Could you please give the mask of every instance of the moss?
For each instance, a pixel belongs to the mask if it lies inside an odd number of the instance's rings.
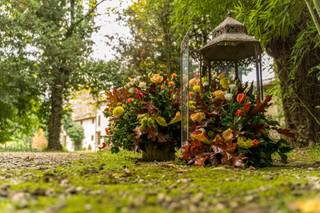
[[[196,211],[205,209],[209,212],[230,212],[236,209],[253,208],[263,210],[289,212],[288,204],[295,201],[316,196],[319,191],[320,175],[318,171],[320,166],[316,162],[320,160],[320,148],[293,151],[289,157],[289,165],[279,165],[275,167],[251,170],[237,170],[222,167],[210,168],[189,167],[182,164],[166,163],[144,163],[137,161],[141,156],[135,153],[121,152],[117,155],[106,152],[84,154],[80,160],[76,160],[71,164],[55,167],[42,171],[33,168],[23,169],[0,170],[0,174],[11,177],[1,182],[0,187],[6,183],[11,185],[10,194],[21,192],[29,193],[31,197],[28,208],[32,211],[41,210],[45,211],[51,208],[55,209],[59,212],[123,212],[135,210],[137,212],[185,212]],[[13,204],[10,198],[1,198],[0,209],[4,209]],[[39,189],[53,192],[48,195],[36,195]]]

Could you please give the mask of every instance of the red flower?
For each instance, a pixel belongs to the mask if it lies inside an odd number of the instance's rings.
[[[238,109],[235,113],[235,115],[239,117],[243,115],[243,111],[240,109]]]
[[[144,93],[140,90],[136,88],[135,91],[136,95],[135,96],[136,99],[142,99],[144,97]]]
[[[252,142],[252,147],[258,147],[260,145],[260,141],[258,139],[254,139]]]
[[[236,99],[238,103],[242,103],[246,97],[247,96],[243,93],[239,93],[236,98]]]
[[[251,104],[249,103],[245,103],[243,106],[243,110],[246,112],[248,112],[250,110],[251,106]]]
[[[133,102],[133,99],[132,98],[128,98],[127,101],[129,104]]]

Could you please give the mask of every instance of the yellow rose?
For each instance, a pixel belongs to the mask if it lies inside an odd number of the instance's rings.
[[[221,85],[223,89],[228,89],[229,87],[229,83],[227,78],[223,78],[221,79],[220,80],[220,85]]]
[[[238,137],[237,142],[238,146],[241,148],[248,149],[252,147],[252,141],[251,139],[247,139],[243,137]]]
[[[214,92],[213,91],[213,96],[221,100],[224,100],[225,99],[224,92],[222,90],[218,90]]]
[[[194,92],[200,92],[201,91],[201,87],[198,85],[194,85],[196,86],[192,86],[194,87],[192,88]]]
[[[159,74],[154,74],[150,79],[152,83],[158,84],[162,83],[163,79],[163,77]]]
[[[205,113],[201,112],[196,112],[198,113],[194,113],[190,115],[191,120],[194,122],[200,122],[205,119]]]
[[[227,142],[232,140],[234,135],[233,134],[233,129],[232,131],[229,127],[229,129],[225,130],[222,134],[224,140]]]
[[[114,108],[112,112],[113,116],[119,117],[124,114],[124,108],[121,106],[117,106],[119,107]]]

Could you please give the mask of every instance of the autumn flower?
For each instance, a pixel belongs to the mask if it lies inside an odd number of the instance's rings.
[[[254,139],[253,141],[252,139],[252,147],[258,147],[260,145],[260,141],[258,139]]]
[[[159,74],[154,74],[150,79],[152,83],[157,84],[158,84],[162,83],[164,78]]]
[[[233,95],[230,93],[226,93],[224,96],[227,102],[228,101],[229,102],[233,100]]]
[[[223,139],[226,141],[227,141],[227,142],[232,140],[234,135],[233,134],[233,130],[229,128],[230,129],[225,130],[222,134]]]
[[[242,136],[238,137],[237,142],[238,146],[241,148],[248,149],[252,147],[252,141],[251,139],[247,139],[244,137],[240,137]]]
[[[213,141],[215,143],[223,143],[224,141],[222,137],[218,134],[219,135],[216,135]]]
[[[229,88],[229,83],[227,78],[224,78],[220,79],[220,85],[221,85],[224,90],[225,88],[225,90]]]
[[[110,129],[109,128],[105,128],[105,131],[106,135],[110,135]]]
[[[249,103],[245,103],[243,106],[243,110],[246,112],[248,112],[250,110],[251,106],[251,104]]]
[[[168,84],[169,87],[174,87],[175,85],[176,84],[172,81],[169,81]]]
[[[205,143],[210,143],[209,140],[208,135],[207,137],[206,132],[204,128],[202,128],[200,129],[195,131],[191,133],[191,139],[199,141]]]
[[[172,73],[171,76],[172,79],[174,79],[178,76],[177,75],[176,73]]]
[[[194,78],[190,80],[189,83],[190,87],[192,87],[196,85],[199,85],[200,81],[199,83],[199,79],[195,78]]]
[[[214,92],[213,91],[213,96],[221,100],[224,100],[225,99],[224,92],[222,90],[218,90]]]
[[[132,98],[128,98],[127,100],[127,104],[128,102],[129,104],[133,102],[133,99]]]
[[[132,87],[128,89],[128,91],[130,94],[134,94],[135,92],[135,88]]]
[[[194,122],[200,122],[205,119],[205,113],[201,112],[196,112],[198,113],[194,113],[190,115],[191,120]]]
[[[191,110],[196,108],[196,102],[194,101],[189,101],[188,105]]]
[[[124,114],[124,108],[121,106],[117,106],[119,107],[114,108],[112,112],[113,116],[118,117],[119,117]]]
[[[237,89],[237,85],[235,84],[231,84],[230,83],[229,88],[231,91],[232,92],[236,90]]]
[[[146,82],[140,82],[138,86],[138,87],[142,89],[146,89],[147,85],[146,86]]]
[[[236,98],[237,102],[241,104],[243,102],[246,97],[247,96],[243,93],[239,93]]]
[[[169,125],[176,123],[181,121],[181,114],[178,110],[178,112],[176,112],[175,117],[170,121]]]
[[[243,111],[241,109],[237,109],[239,110],[236,110],[235,115],[239,117],[243,115]]]
[[[194,92],[200,92],[201,91],[201,87],[198,85],[194,85],[192,89],[193,89]]]
[[[135,95],[136,93],[135,98],[138,99],[142,99],[144,97],[144,93],[140,90],[136,88],[135,91]]]

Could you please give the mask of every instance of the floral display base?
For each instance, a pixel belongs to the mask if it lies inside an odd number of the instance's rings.
[[[144,150],[142,154],[142,160],[150,162],[151,161],[171,161],[175,160],[175,151],[173,147],[166,144],[165,144],[149,143],[151,144],[147,144],[144,146]]]

